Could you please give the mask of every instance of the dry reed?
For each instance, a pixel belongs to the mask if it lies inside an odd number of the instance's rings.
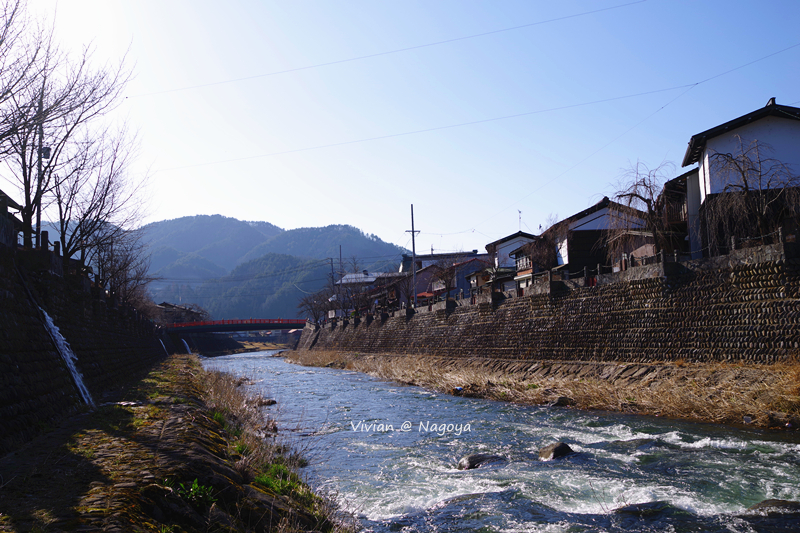
[[[556,402],[584,409],[623,412],[726,424],[748,423],[760,427],[800,428],[800,363],[789,363],[766,366],[746,366],[739,364],[664,363],[652,366],[658,368],[639,379],[602,380],[599,372],[579,377],[572,375],[550,375],[545,378],[536,378],[521,372],[494,371],[483,366],[490,360],[458,360],[423,356],[367,355],[347,354],[339,352],[307,351],[292,353],[286,360],[310,366],[334,366],[364,372],[383,379],[421,386],[448,393],[530,404],[550,404]]]

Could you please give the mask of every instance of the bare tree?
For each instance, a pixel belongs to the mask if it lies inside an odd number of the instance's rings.
[[[431,281],[441,287],[441,292],[447,296],[457,286],[458,278],[464,257],[453,257],[445,259],[440,259],[433,264],[434,273],[431,278]]]
[[[674,169],[672,163],[663,163],[652,169],[638,160],[623,176],[619,182],[617,190],[612,199],[617,205],[610,205],[609,226],[606,231],[603,243],[610,259],[615,259],[641,246],[650,240],[654,248],[654,253],[658,253],[669,239],[670,228],[657,204],[668,174]]]
[[[96,247],[103,245],[98,240],[103,237],[116,238],[115,232],[103,231],[110,224],[118,228],[134,228],[141,218],[140,190],[144,179],[132,179],[127,171],[136,145],[124,128],[118,131],[100,131],[94,134],[87,133],[81,138],[72,140],[61,153],[62,161],[55,169],[51,193],[52,201],[49,211],[53,216],[52,222],[58,227],[65,266],[73,255],[79,253],[84,259],[88,243]]]
[[[558,215],[554,213],[550,213],[545,222],[544,226],[539,225],[540,234],[535,240],[524,245],[523,251],[531,260],[531,269],[534,271],[543,271],[548,270],[557,266],[558,262],[556,243],[557,232],[555,227],[558,223]]]
[[[40,218],[58,172],[70,161],[75,168],[76,156],[76,145],[100,131],[102,137],[103,127],[97,127],[97,120],[115,108],[121,101],[121,93],[131,76],[123,60],[116,66],[92,67],[92,50],[87,47],[75,61],[61,51],[52,43],[52,33],[43,40],[30,72],[36,77],[12,92],[6,103],[5,115],[13,125],[6,139],[8,179],[17,183],[23,198],[21,214],[25,246],[32,246],[34,218]]]
[[[30,124],[30,121],[21,121],[13,101],[15,95],[26,90],[40,78],[42,63],[39,59],[48,44],[49,33],[32,23],[24,7],[24,3],[19,0],[0,0],[0,150],[4,151],[7,147],[5,143],[6,139],[20,128]]]
[[[557,266],[556,231],[545,231],[535,240],[526,244],[524,250],[530,258],[532,263],[531,268],[535,271],[544,271],[549,270]]]
[[[126,230],[107,223],[101,231],[95,233],[91,242],[86,248],[89,252],[88,261],[95,268],[96,282],[97,286],[104,288],[113,296],[123,303],[133,303],[140,294],[154,278],[148,275],[150,258],[146,251],[146,245],[141,239],[141,232],[137,230]]]
[[[713,153],[710,158],[710,168],[713,176],[725,184],[721,193],[707,196],[702,209],[702,218],[706,227],[704,234],[711,253],[719,253],[728,248],[732,239],[762,244],[788,220],[796,221],[800,210],[800,176],[794,175],[786,164],[768,156],[772,150],[770,146],[755,140],[747,142],[737,135],[736,150],[730,153]]]
[[[349,308],[349,299],[346,292],[341,283],[337,283],[336,279],[333,273],[328,277],[326,285],[323,291],[330,295],[327,300],[328,302],[327,311],[334,311],[339,312],[342,316],[346,315]]]
[[[406,302],[407,307],[412,307],[416,290],[414,283],[414,277],[410,272],[408,274],[396,280],[392,285],[398,294],[398,300]]]
[[[349,273],[357,274],[362,272],[361,264],[361,260],[357,256],[353,255],[344,263]]]
[[[316,293],[306,295],[301,298],[297,306],[301,314],[311,319],[314,324],[318,324],[322,322],[331,306],[330,299],[332,295],[329,287],[326,287]]]

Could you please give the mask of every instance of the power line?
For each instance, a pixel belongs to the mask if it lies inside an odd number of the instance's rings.
[[[269,278],[285,275],[310,271],[329,264],[330,259],[326,258],[313,261],[300,266],[275,272],[271,272],[266,274],[261,273],[251,276],[224,276],[205,278],[183,278],[163,277],[153,281],[157,283],[162,282],[221,283],[237,283]],[[391,254],[368,256],[357,256],[358,261],[373,260],[399,260],[403,253],[393,253]],[[308,281],[298,281],[298,283],[305,283]]]
[[[532,115],[593,105],[675,90],[694,86],[698,83],[694,83],[667,88],[579,103],[507,115],[452,124],[402,132],[384,135],[301,148],[243,157],[167,168],[156,171],[156,173],[200,167],[218,164],[229,163],[295,153],[355,144],[413,135],[430,132],[498,121]]]
[[[697,82],[642,92],[543,109],[464,122],[409,131],[314,146],[255,155],[167,168],[156,171],[156,173],[250,160],[302,152],[349,145],[413,135],[442,130],[506,120],[514,118],[599,104],[683,89],[690,89],[736,71],[795,48],[800,47],[800,43],[795,44]]]
[[[303,265],[267,274],[259,274],[251,276],[224,276],[200,279],[196,278],[160,278],[155,282],[173,282],[182,281],[203,283],[210,282],[239,282],[291,274],[308,271],[318,268],[323,265],[327,265],[327,259],[323,260],[319,260],[307,263]]]
[[[659,92],[675,89],[683,88],[687,89],[627,130],[559,174],[532,190],[526,195],[519,198],[514,202],[502,208],[477,224],[478,226],[494,218],[508,209],[517,205],[521,202],[551,183],[555,181],[576,168],[598,153],[629,133],[671,104],[696,87],[700,85],[715,79],[795,48],[800,47],[800,42],[733,68],[705,79],[698,82],[668,89]],[[479,232],[473,227],[462,231],[450,233],[434,233],[430,232],[427,234],[442,235],[455,235],[472,232],[483,234]]]
[[[302,71],[389,55],[461,41],[468,40],[560,21],[622,8],[646,2],[648,0],[639,0],[632,2],[560,17],[474,34],[391,50],[311,65],[237,78],[182,87],[129,96],[125,98],[136,98],[170,93],[232,83]]]
[[[551,179],[543,183],[538,187],[532,190],[527,194],[519,198],[514,202],[496,212],[476,225],[480,225],[492,219],[506,210],[519,204],[523,200],[527,199],[532,195],[576,168],[609,146],[635,129],[648,120],[653,116],[671,104],[697,86],[696,84],[689,87],[683,92],[668,102],[627,130],[614,138],[570,167]]]

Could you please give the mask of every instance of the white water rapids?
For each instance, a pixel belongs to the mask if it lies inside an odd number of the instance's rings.
[[[45,320],[46,327],[69,371],[83,401],[92,407],[95,406],[92,396],[84,384],[82,375],[75,365],[77,358],[51,318],[44,310],[40,308]]]
[[[279,436],[301,448],[312,464],[304,470],[312,486],[335,494],[339,504],[357,515],[366,531],[582,531],[699,531],[708,532],[797,531],[800,515],[752,514],[746,508],[766,499],[800,500],[800,433],[775,432],[551,407],[535,407],[445,395],[416,387],[398,385],[355,372],[291,365],[264,352],[204,359],[205,368],[222,370],[252,379],[254,391],[279,402],[266,410],[278,419]],[[466,471],[456,470],[458,458],[475,453],[501,454],[508,461],[495,466]],[[556,441],[564,441],[577,453],[557,461],[539,461],[537,450]],[[661,502],[652,514],[632,515],[614,511],[627,505]]]

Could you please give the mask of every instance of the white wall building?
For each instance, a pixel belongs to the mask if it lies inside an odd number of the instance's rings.
[[[698,164],[697,173],[687,177],[687,205],[689,224],[689,233],[693,257],[699,257],[701,245],[697,222],[700,207],[704,202],[708,195],[724,192],[726,186],[730,183],[727,177],[714,170],[713,160],[714,154],[730,154],[735,157],[757,142],[761,157],[779,161],[785,165],[793,175],[800,175],[800,108],[778,105],[772,97],[766,106],[747,114],[692,136],[689,142],[682,166],[686,167],[694,163]]]
[[[515,261],[510,253],[526,244],[535,240],[536,236],[519,230],[518,232],[502,238],[486,245],[485,247],[489,255],[493,260],[494,268],[515,268]]]
[[[691,137],[683,163],[684,167],[694,163],[699,163],[699,189],[702,203],[708,195],[722,192],[728,183],[724,177],[716,174],[711,161],[714,154],[740,154],[743,147],[745,151],[754,141],[759,143],[762,157],[778,160],[787,165],[793,174],[800,174],[800,108],[778,105],[773,97],[765,107]]]

